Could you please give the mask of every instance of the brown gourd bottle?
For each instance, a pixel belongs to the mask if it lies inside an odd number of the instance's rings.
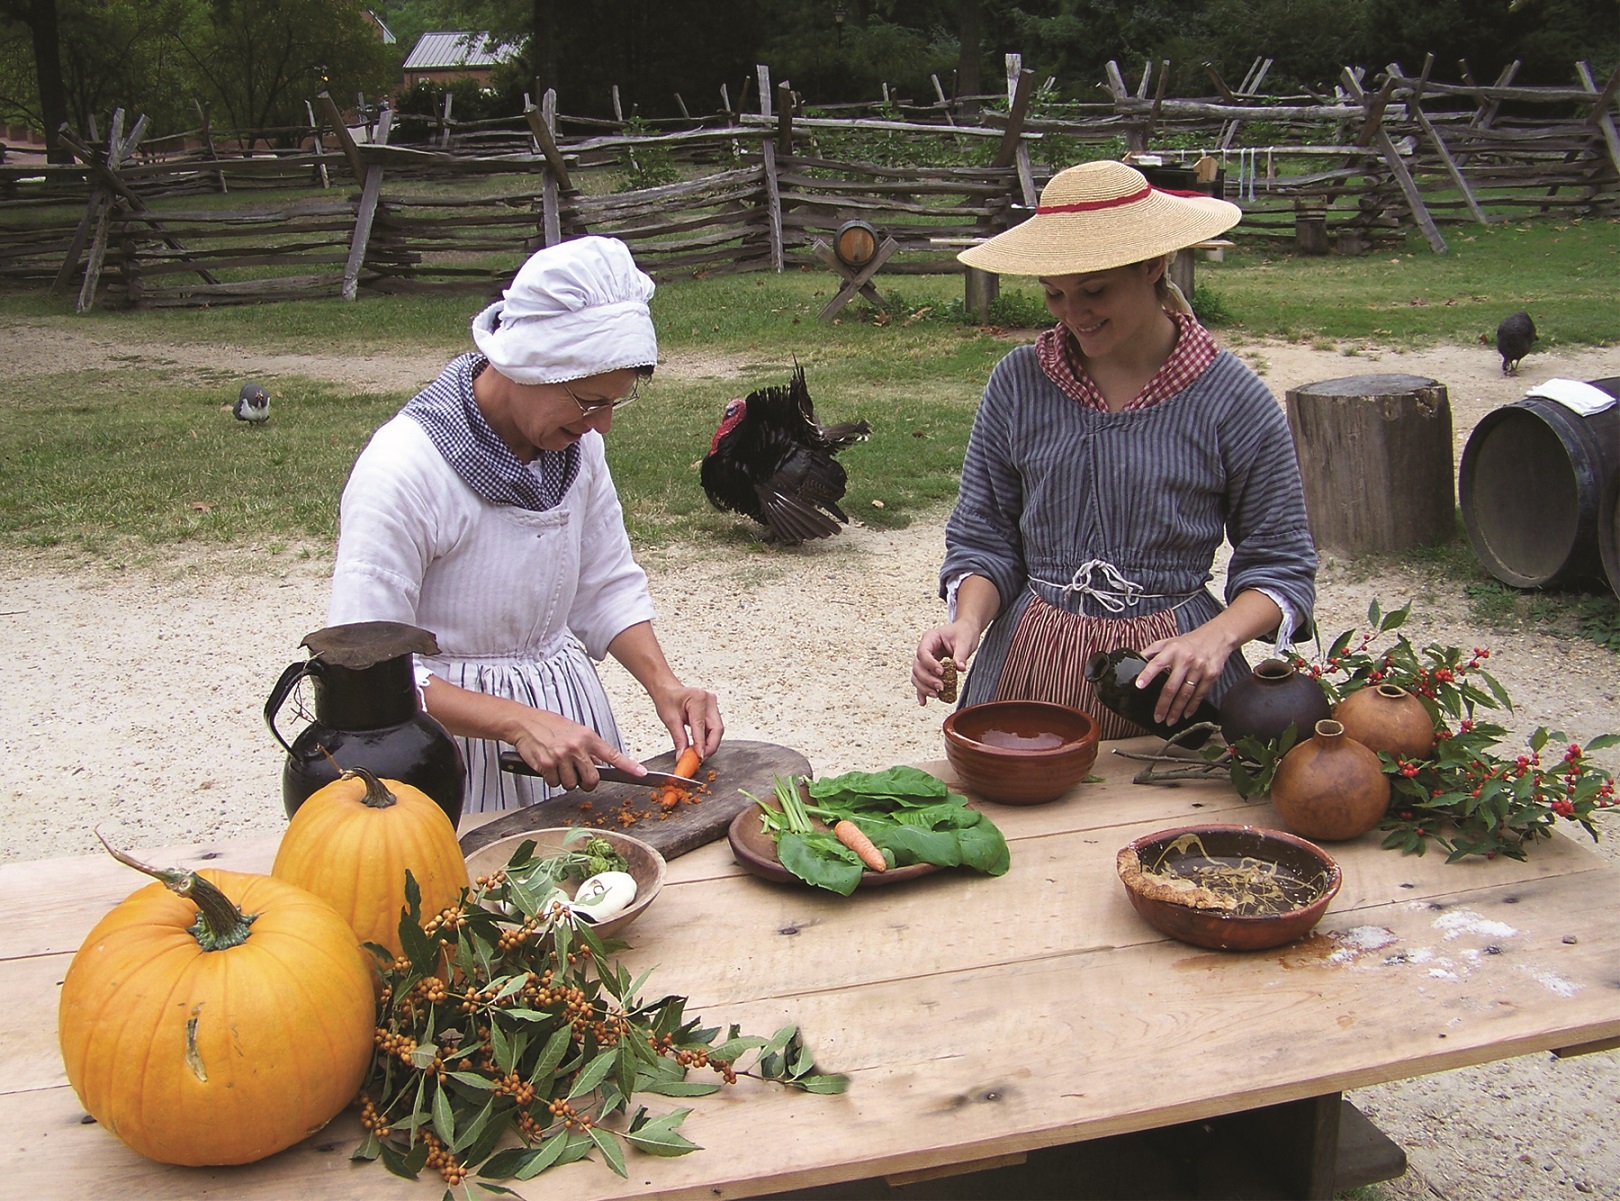
[[[1392,787],[1376,753],[1346,735],[1344,725],[1332,719],[1317,721],[1312,737],[1294,746],[1279,762],[1270,787],[1270,800],[1289,830],[1306,838],[1333,841],[1351,839],[1374,829],[1388,812]]]

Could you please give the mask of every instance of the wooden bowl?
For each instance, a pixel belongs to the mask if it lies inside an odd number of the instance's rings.
[[[1001,804],[1030,805],[1057,800],[1082,780],[1096,761],[1100,731],[1096,720],[1076,708],[1040,701],[1008,700],[969,706],[953,711],[943,722],[947,758],[965,787],[979,797]]]
[[[1328,854],[1309,841],[1290,834],[1248,826],[1214,824],[1174,828],[1137,838],[1118,853],[1117,868],[1132,905],[1154,928],[1182,942],[1213,950],[1258,950],[1282,945],[1304,936],[1317,924],[1342,883],[1341,870]]]
[[[633,922],[651,905],[661,890],[667,870],[666,861],[656,849],[640,840],[616,831],[590,829],[587,836],[606,838],[627,862],[627,870],[638,885],[635,900],[627,909],[605,921],[589,926],[600,937],[614,936]],[[575,827],[537,829],[509,835],[476,850],[465,856],[469,875],[473,879],[503,869],[525,841],[535,842],[534,855],[542,858],[564,849],[564,839]],[[562,887],[571,894],[581,881],[571,880]],[[585,837],[567,848],[582,847]]]

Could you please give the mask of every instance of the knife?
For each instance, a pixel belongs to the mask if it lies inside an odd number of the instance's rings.
[[[641,786],[654,787],[670,784],[682,787],[697,788],[700,781],[687,777],[650,770],[643,776],[636,776],[623,769],[597,764],[596,769],[602,781]],[[500,769],[515,774],[538,777],[540,773],[533,768],[515,751],[501,751],[498,756]]]

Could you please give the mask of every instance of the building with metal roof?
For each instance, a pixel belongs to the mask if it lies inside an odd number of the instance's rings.
[[[458,31],[454,32],[429,32],[421,35],[404,62],[403,69],[407,88],[422,80],[446,82],[469,77],[486,83],[494,66],[515,58],[521,50],[519,43],[494,43],[487,31]]]

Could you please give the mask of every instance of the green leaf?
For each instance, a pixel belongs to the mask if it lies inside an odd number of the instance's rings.
[[[719,1091],[723,1085],[717,1082],[682,1080],[651,1080],[643,1083],[639,1091],[669,1096],[705,1096]]]
[[[729,1063],[733,1062],[740,1056],[750,1050],[761,1048],[767,1045],[767,1040],[756,1036],[734,1037],[710,1049],[708,1057],[712,1060],[720,1060]]]
[[[501,1010],[501,1016],[529,1022],[544,1022],[552,1020],[556,1015],[547,1012],[525,1008],[510,1008]]]
[[[522,991],[528,982],[527,973],[510,975],[500,986],[492,1001],[497,1003]]]
[[[847,803],[882,799],[904,806],[935,803],[949,794],[946,785],[939,779],[920,769],[907,765],[896,765],[878,773],[854,772],[810,781],[808,787],[811,797],[824,804]]]
[[[679,1109],[636,1125],[624,1136],[626,1141],[643,1152],[660,1157],[676,1157],[702,1148],[698,1145],[678,1133],[677,1128],[690,1113],[690,1109]]]
[[[847,1076],[839,1074],[820,1074],[800,1076],[788,1082],[790,1086],[810,1093],[831,1095],[844,1093],[848,1089],[849,1080]]]
[[[350,1155],[351,1160],[373,1161],[378,1158],[381,1151],[382,1144],[375,1132],[368,1131],[365,1137]]]
[[[567,1096],[570,1101],[597,1088],[614,1069],[617,1061],[617,1049],[610,1049],[599,1053],[577,1076]]]
[[[434,1129],[439,1138],[447,1145],[454,1145],[456,1132],[454,1116],[446,1090],[441,1088],[433,1090],[432,1113]]]
[[[492,1019],[489,1024],[491,1053],[499,1070],[504,1073],[513,1070],[516,1064],[516,1058],[509,1038],[498,1019]]]
[[[963,865],[975,869],[991,876],[1001,876],[1010,869],[1010,850],[1000,830],[987,817],[971,826],[959,829],[956,834]]]
[[[627,1178],[627,1174],[622,1149],[613,1135],[593,1125],[587,1128],[591,1140],[601,1152],[604,1160],[613,1171],[621,1177]]]
[[[493,1113],[495,1100],[492,1096],[472,1120],[458,1130],[456,1139],[449,1144],[450,1149],[459,1155],[476,1140],[486,1127]],[[464,1156],[465,1160],[476,1157]]]
[[[491,1091],[495,1085],[486,1077],[470,1071],[458,1070],[447,1073],[447,1078],[455,1080],[468,1087],[483,1091]]]
[[[871,819],[852,819],[880,849],[892,850],[897,864],[927,863],[951,867],[961,864],[961,848],[955,833],[949,830],[934,830],[910,823],[878,822]]]
[[[439,948],[436,940],[429,939],[418,924],[407,915],[401,917],[398,928],[398,932],[403,952],[410,962],[413,971],[419,976],[429,976],[437,970],[439,962]]]
[[[514,1173],[513,1177],[520,1180],[528,1180],[557,1163],[567,1148],[571,1137],[565,1132],[560,1132],[549,1137],[532,1153],[533,1157]]]
[[[385,1141],[380,1144],[380,1156],[384,1165],[391,1174],[415,1181],[421,1165],[413,1169],[408,1166],[406,1155],[401,1153],[397,1148]],[[423,1161],[425,1164],[425,1144],[417,1144],[423,1148]]]
[[[593,1140],[583,1133],[577,1131],[565,1133],[564,1146],[556,1163],[560,1165],[576,1162],[587,1157],[594,1146]]]
[[[858,886],[864,869],[858,857],[830,835],[804,835],[784,833],[778,841],[778,855],[784,867],[793,874],[808,883],[847,896]]]
[[[543,1079],[549,1079],[563,1059],[571,1044],[571,1028],[566,1024],[553,1032],[537,1059],[535,1065],[528,1077],[529,1084],[537,1084]]]
[[[409,1055],[409,1060],[412,1066],[419,1070],[425,1070],[433,1064],[438,1054],[438,1046],[430,1042],[413,1048]]]

